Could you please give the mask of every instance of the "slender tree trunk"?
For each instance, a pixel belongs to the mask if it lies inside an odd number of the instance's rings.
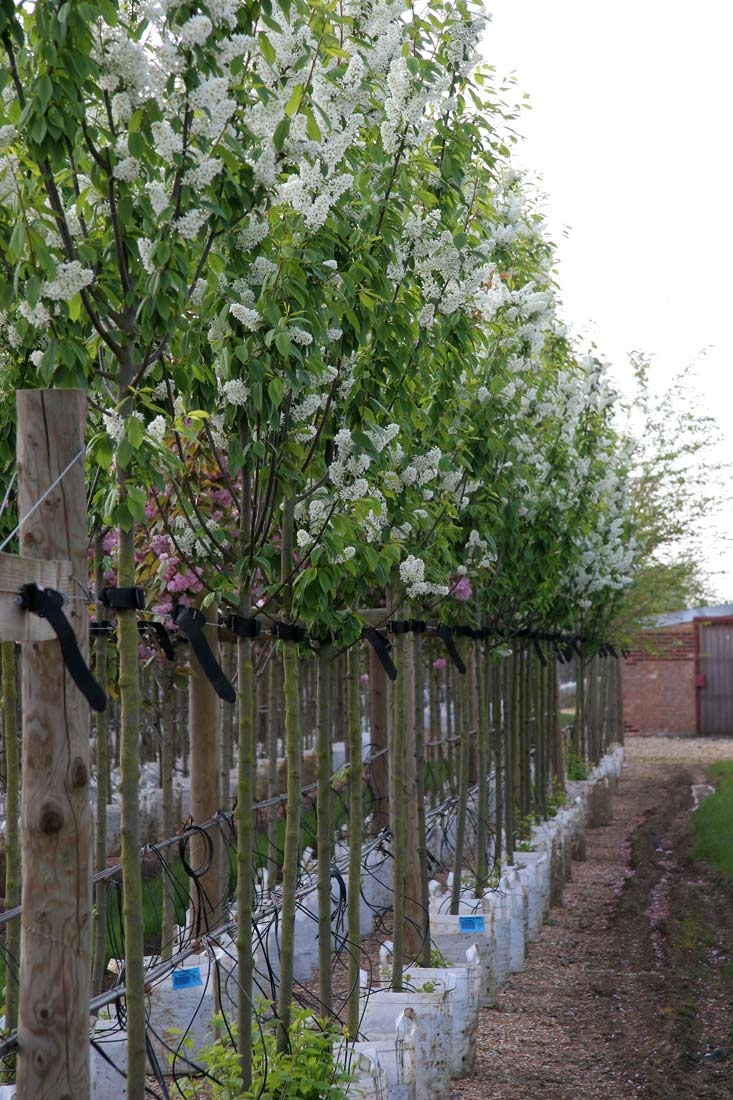
[[[20,851],[19,836],[20,778],[18,740],[15,642],[5,641],[0,644],[2,659],[3,727],[4,731],[6,774],[6,827],[5,850],[6,865],[5,886],[5,908],[9,911],[20,904]],[[19,963],[20,939],[20,926],[18,918],[13,918],[6,926],[5,954],[7,962],[6,971],[5,1028],[12,1032],[18,1024],[18,1002],[19,988],[16,968]]]
[[[282,887],[280,955],[280,980],[278,1004],[277,1052],[282,1053],[287,1049],[290,1024],[293,983],[296,889],[299,870],[299,854],[302,808],[302,748],[298,653],[295,644],[286,641],[283,647],[287,789],[287,804]],[[282,583],[287,584],[292,572],[292,552],[293,518],[295,500],[291,497],[284,502],[282,522],[281,571]]]
[[[494,819],[495,828],[493,858],[493,870],[495,874],[500,868],[503,845],[504,803],[505,779],[503,745],[503,695],[502,691],[503,665],[492,658],[490,663],[491,689],[491,714],[493,747],[495,812]]]
[[[281,793],[278,781],[279,704],[281,660],[274,645],[269,657],[268,672],[268,690],[266,735],[267,739],[267,781],[266,794],[268,802],[272,803],[277,794]],[[268,885],[271,890],[278,880],[280,873],[280,854],[277,847],[277,829],[279,818],[279,804],[271,804],[266,811],[267,825],[267,853],[266,866],[268,878]]]
[[[424,673],[423,640],[421,633],[413,635],[414,656],[415,746],[416,774],[417,838],[420,886],[421,949],[418,961],[424,966],[429,967],[431,958],[431,945],[429,911],[429,870],[426,831],[426,771],[424,697],[425,682]]]
[[[174,667],[167,662],[162,671],[161,761],[162,815],[163,837],[168,838],[173,836],[175,829],[173,797],[174,747],[174,725],[176,709]],[[165,961],[171,958],[173,947],[175,923],[175,908],[172,884],[167,884],[163,876],[161,935],[161,959]]]
[[[416,729],[415,636],[412,632],[404,636],[402,648],[403,709],[404,777],[403,801],[405,817],[405,879],[404,940],[405,950],[411,959],[415,959],[422,943],[422,894],[420,852],[420,837],[418,819],[418,784],[416,750]]]
[[[107,806],[110,798],[109,769],[109,714],[105,711],[96,715],[96,761],[97,767],[96,834],[96,870],[99,874],[105,869],[107,852]],[[106,908],[107,884],[103,880],[95,885],[95,942],[92,981],[92,993],[97,996],[101,991],[106,961]],[[99,599],[104,583],[103,559],[104,553],[102,536],[98,534],[94,540],[95,592],[97,596],[95,614],[98,624],[105,620],[105,610]],[[107,638],[100,632],[95,638],[95,673],[98,683],[104,686],[107,682]]]
[[[236,889],[237,921],[237,950],[239,985],[237,1016],[237,1051],[243,1091],[248,1091],[252,1082],[253,956],[252,947],[254,888],[255,821],[253,808],[256,780],[256,729],[252,642],[249,638],[237,637],[237,721],[238,755],[236,821],[237,831],[237,882]],[[246,467],[243,471],[239,523],[240,558],[243,562],[251,551],[250,538],[252,522],[252,485],[249,471]],[[239,615],[250,619],[252,611],[250,583],[243,570],[240,576]],[[247,443],[247,428],[244,422],[240,428],[240,441],[243,450]]]
[[[475,676],[477,687],[478,714],[477,719],[477,748],[478,770],[477,797],[477,869],[476,896],[481,897],[488,883],[488,839],[490,815],[489,800],[489,776],[491,760],[490,730],[488,700],[488,676],[486,652],[483,643],[477,643],[474,648]]]
[[[404,722],[406,701],[402,671],[403,659],[403,636],[397,635],[394,641],[395,663],[400,672],[393,688],[393,714],[390,751],[390,792],[392,832],[393,879],[393,950],[392,989],[396,992],[402,991],[405,948],[404,941],[406,857],[405,850],[405,781]]]
[[[517,656],[513,645],[512,652],[505,662],[504,722],[505,738],[504,742],[505,748],[504,777],[505,844],[507,863],[512,864],[514,860],[514,784],[515,750],[514,736],[515,728],[515,671]]]
[[[332,753],[330,717],[332,650],[331,645],[321,644],[318,651],[317,700],[317,815],[318,911],[319,961],[319,994],[321,1011],[330,1013],[332,1009],[332,987],[331,974],[332,952],[331,903],[331,860],[334,829],[331,781],[332,777]]]
[[[373,647],[369,646],[368,657],[369,667],[370,717],[370,739],[372,752],[374,757],[371,766],[372,820],[372,831],[376,833],[389,824],[389,787],[388,764],[388,681],[386,673]]]
[[[350,1038],[356,1040],[359,1032],[360,1005],[359,945],[361,936],[360,921],[361,883],[361,853],[363,833],[361,716],[360,709],[360,661],[359,644],[354,644],[347,650],[347,679],[349,759],[349,861],[347,906],[348,910],[348,936],[351,946],[349,953],[347,1019]]]
[[[461,717],[461,724],[459,728],[460,744],[460,757],[456,833],[450,913],[458,915],[461,889],[461,880],[464,856],[465,837],[470,767],[471,732],[468,726],[469,713],[467,676],[458,676],[458,712]]]
[[[221,770],[219,804],[223,811],[229,811],[232,805],[231,774],[233,763],[233,749],[236,708],[222,700],[219,705],[220,712],[221,745],[220,750]],[[234,643],[227,641],[223,647],[223,661],[225,674],[231,683],[236,682],[236,648]]]

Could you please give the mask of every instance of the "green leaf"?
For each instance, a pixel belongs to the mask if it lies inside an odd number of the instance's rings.
[[[281,404],[283,395],[283,384],[280,378],[276,377],[273,377],[268,384],[268,394],[271,404],[278,409]]]
[[[292,346],[290,338],[286,331],[281,330],[277,332],[275,339],[275,344],[278,352],[285,358],[289,358],[292,352]]]
[[[82,300],[81,295],[78,293],[68,300],[67,305],[70,320],[76,322],[82,314]]]
[[[273,136],[273,144],[276,150],[280,151],[282,148],[289,133],[291,121],[289,117],[285,117],[279,122],[274,131]]]
[[[137,416],[130,416],[126,421],[125,427],[126,437],[133,449],[137,450],[142,443],[145,433],[145,425]]]
[[[259,33],[258,38],[260,50],[264,59],[271,65],[275,63],[277,58],[276,52],[267,36],[262,32]]]
[[[126,488],[127,494],[127,506],[130,514],[136,522],[143,522],[145,518],[145,508],[147,500],[147,495],[144,489],[128,484]]]
[[[320,142],[322,138],[322,134],[311,109],[309,107],[305,110],[306,124],[306,135],[313,141]]]
[[[293,90],[287,104],[285,106],[284,111],[285,117],[292,118],[297,114],[304,95],[304,90],[302,84],[297,84]]]

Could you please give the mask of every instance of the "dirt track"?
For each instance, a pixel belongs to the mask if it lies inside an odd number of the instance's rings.
[[[525,972],[513,976],[500,995],[498,1007],[481,1011],[476,1076],[453,1083],[452,1100],[675,1100],[716,1100],[733,1096],[733,888],[689,856],[692,784],[702,780],[705,763],[733,756],[733,740],[630,739],[620,789],[613,799],[613,823],[588,832],[586,862],[573,864],[573,881],[566,886],[563,907],[552,910],[538,941],[530,946]]]

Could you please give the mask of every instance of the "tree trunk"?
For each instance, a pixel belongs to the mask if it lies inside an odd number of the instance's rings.
[[[96,870],[99,874],[105,869],[107,852],[107,807],[110,796],[109,769],[109,717],[106,710],[96,715],[96,763],[97,767],[96,832]],[[106,959],[106,912],[107,882],[99,881],[95,889],[95,940],[92,991],[95,996],[101,992]],[[100,599],[104,584],[103,541],[101,535],[96,535],[94,541],[94,566],[96,602],[95,616],[98,623],[105,621],[106,613]],[[107,637],[100,632],[95,638],[95,673],[98,683],[104,686],[107,682]]]
[[[293,982],[296,891],[299,869],[299,855],[302,808],[302,749],[298,653],[295,643],[286,642],[283,646],[287,788],[287,803],[282,888],[280,955],[280,980],[278,1004],[277,1052],[282,1053],[288,1048]],[[292,549],[294,497],[285,501],[283,513],[281,559],[281,575],[283,583],[287,583],[292,573]]]
[[[318,652],[317,699],[317,812],[318,920],[319,958],[319,994],[321,1011],[330,1013],[332,1009],[332,989],[331,974],[332,952],[331,907],[331,860],[334,830],[331,782],[332,774],[331,717],[330,709],[333,650],[329,644],[321,644]]]
[[[403,672],[403,638],[397,635],[394,642],[395,663],[400,672],[393,688],[393,714],[390,750],[390,814],[392,826],[393,900],[393,945],[392,990],[397,992],[402,991],[404,956],[405,877],[406,871],[405,838],[405,775],[404,730],[405,696]]]
[[[470,766],[471,732],[468,725],[469,716],[467,675],[460,675],[458,679],[458,687],[459,713],[461,717],[461,724],[459,728],[460,746],[460,755],[455,850],[453,868],[453,879],[450,912],[454,915],[458,914],[460,898],[465,839]]]
[[[359,968],[361,877],[361,853],[363,829],[361,717],[360,708],[360,659],[358,642],[347,650],[347,679],[349,758],[349,860],[347,908],[348,912],[348,936],[350,943],[348,970],[348,982],[347,1019],[350,1038],[355,1041],[358,1037],[360,1016],[360,981]]]

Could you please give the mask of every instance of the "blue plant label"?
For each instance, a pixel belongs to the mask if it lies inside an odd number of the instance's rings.
[[[172,988],[176,990],[192,988],[203,985],[199,966],[177,969],[172,972]]]
[[[485,933],[485,917],[482,915],[470,915],[472,916],[459,915],[459,933]]]

